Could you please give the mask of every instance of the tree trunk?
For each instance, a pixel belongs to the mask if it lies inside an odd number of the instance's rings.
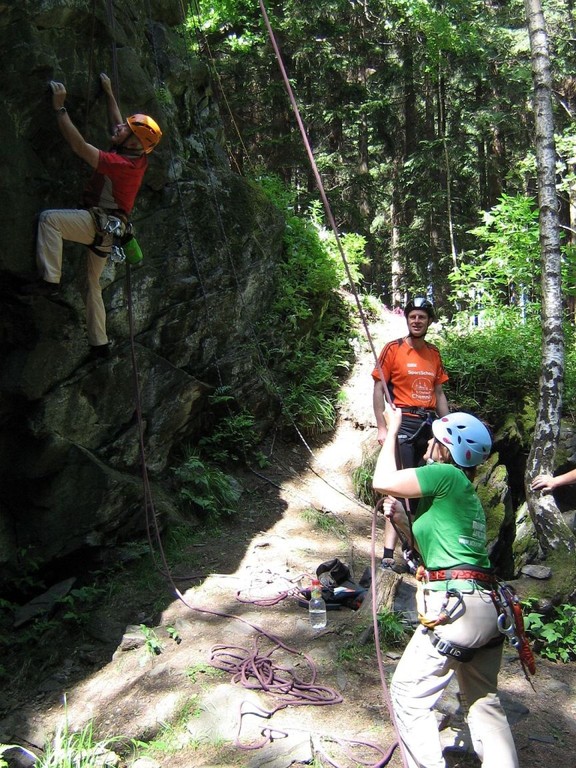
[[[391,308],[405,305],[405,295],[403,289],[404,272],[400,242],[400,216],[399,212],[400,206],[398,202],[399,193],[397,189],[397,176],[394,183],[394,187],[390,209],[391,232],[390,243],[391,273],[390,300]]]
[[[452,213],[452,179],[450,158],[446,133],[446,91],[443,73],[439,63],[438,80],[438,99],[439,121],[439,134],[442,144],[445,167],[446,197],[446,210],[451,254],[454,269],[458,269],[458,256],[454,232],[454,225]]]
[[[545,556],[555,551],[573,552],[576,548],[573,534],[562,519],[552,497],[530,492],[530,481],[540,473],[552,473],[560,431],[564,369],[564,342],[562,329],[561,264],[558,205],[555,177],[556,159],[552,105],[552,87],[547,37],[540,0],[524,0],[530,38],[534,90],[533,95],[536,134],[535,143],[537,164],[540,237],[542,268],[542,360],[539,399],[533,442],[527,464],[525,481],[527,502],[541,548]]]
[[[394,612],[394,602],[397,591],[403,579],[401,575],[397,574],[389,569],[387,570],[377,569],[375,576],[376,608],[376,614],[383,611]],[[367,593],[356,615],[357,619],[362,623],[369,617],[373,617],[373,611],[372,588],[370,588]],[[374,629],[373,621],[365,627],[358,641],[360,645],[366,644],[373,637]]]

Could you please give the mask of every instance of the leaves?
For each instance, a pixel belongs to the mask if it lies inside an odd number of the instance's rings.
[[[548,659],[567,663],[576,659],[576,606],[565,604],[554,608],[550,620],[545,621],[543,616],[536,612],[529,612],[524,617],[527,634],[535,640],[535,647],[538,653]],[[530,607],[532,601],[527,601],[526,605]]]

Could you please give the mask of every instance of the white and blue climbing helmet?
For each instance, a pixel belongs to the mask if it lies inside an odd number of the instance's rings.
[[[464,412],[454,412],[435,420],[432,424],[432,431],[435,438],[443,445],[447,447],[455,463],[462,467],[473,467],[479,465],[489,456],[492,445],[492,440],[489,430],[479,419],[472,415]]]

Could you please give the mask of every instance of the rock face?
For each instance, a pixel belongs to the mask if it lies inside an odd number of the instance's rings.
[[[207,396],[217,386],[228,385],[241,402],[265,421],[273,405],[257,373],[254,325],[273,298],[275,267],[281,256],[283,219],[243,178],[232,173],[220,144],[217,106],[212,99],[207,67],[186,51],[191,42],[181,35],[178,4],[130,0],[113,19],[104,5],[81,0],[31,0],[0,5],[0,57],[4,75],[0,84],[3,106],[1,199],[0,308],[0,587],[32,563],[37,567],[86,548],[109,545],[145,526],[142,472],[142,449],[159,511],[170,508],[169,494],[164,493],[163,473],[182,446],[196,438],[208,412]],[[69,116],[91,144],[107,147],[106,112],[97,74],[105,70],[116,83],[122,114],[141,111],[155,116],[165,135],[151,162],[132,218],[145,260],[137,267],[108,264],[102,280],[113,354],[109,360],[89,361],[81,291],[85,266],[82,246],[65,245],[62,291],[58,300],[18,296],[18,287],[35,273],[34,243],[37,214],[44,208],[75,207],[90,169],[70,151],[59,132],[49,98],[48,80],[65,82]]]
[[[515,534],[514,513],[507,472],[505,466],[501,464],[499,454],[494,451],[489,459],[477,468],[475,476],[475,486],[487,517],[487,536],[488,550],[492,561],[496,566],[500,577],[511,578],[515,572],[515,567],[511,557],[511,547]]]

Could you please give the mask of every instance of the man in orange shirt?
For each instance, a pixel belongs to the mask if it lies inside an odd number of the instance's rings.
[[[448,380],[438,348],[425,341],[428,328],[435,318],[433,305],[426,298],[416,297],[405,306],[404,313],[408,328],[408,335],[385,345],[378,358],[378,364],[372,372],[374,381],[373,404],[378,433],[378,442],[382,446],[387,432],[384,411],[386,392],[380,377],[382,372],[390,400],[394,406],[402,409],[402,421],[398,438],[401,467],[406,468],[416,467],[421,461],[432,433],[431,422],[439,416],[443,416],[449,413],[448,403],[442,385]],[[403,570],[394,562],[394,551],[398,535],[388,519],[385,524],[384,551],[381,564],[384,569]]]

